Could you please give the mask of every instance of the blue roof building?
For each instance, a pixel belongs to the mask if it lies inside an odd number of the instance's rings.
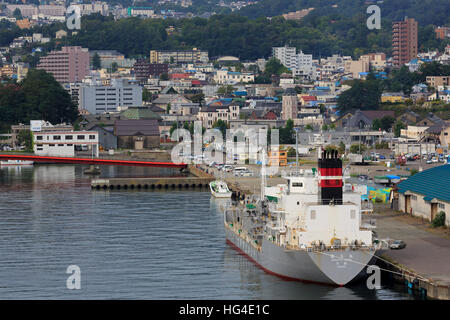
[[[417,173],[413,176],[401,182],[397,185],[399,197],[399,210],[413,215],[425,218],[431,222],[439,211],[445,212],[446,216],[446,225],[449,226],[450,222],[450,164],[445,164]]]

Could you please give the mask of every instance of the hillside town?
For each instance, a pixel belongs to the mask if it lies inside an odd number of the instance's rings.
[[[380,188],[366,186],[365,200],[374,202],[367,211],[373,212],[373,204],[431,222],[444,211],[442,226],[450,226],[450,202],[447,182],[450,163],[450,43],[450,26],[437,26],[432,30],[434,39],[448,42],[440,49],[420,50],[418,23],[412,16],[393,22],[390,28],[392,50],[367,52],[355,48],[353,55],[344,55],[339,52],[318,55],[289,42],[273,43],[270,54],[249,60],[236,55],[217,55],[199,46],[179,45],[175,50],[163,45],[152,48],[142,55],[104,47],[88,48],[74,43],[72,36],[84,32],[58,27],[67,20],[68,2],[53,0],[45,4],[0,2],[0,23],[10,23],[23,32],[0,49],[0,111],[4,116],[0,121],[0,154],[79,159],[101,159],[109,161],[158,161],[175,166],[187,166],[200,179],[221,178],[243,195],[255,191],[266,164],[281,167],[280,172],[269,178],[278,179],[284,173],[297,169],[314,171],[322,154],[347,164],[340,174],[365,182],[369,180]],[[201,155],[181,154],[181,164],[169,157],[181,139],[178,129],[185,129],[190,138],[209,129],[218,129],[225,139],[239,132],[264,132],[267,137],[277,128],[279,140],[271,145],[280,149],[268,151],[268,159],[250,154],[254,140],[245,135],[246,149],[229,152],[227,144],[218,144],[214,139],[201,141]],[[162,19],[209,18],[213,13],[193,14],[189,12],[95,1],[89,4],[73,3],[85,17],[89,15],[107,17],[118,23],[131,17],[138,19]],[[285,13],[281,17],[290,22],[298,22],[318,10],[309,8]],[[258,1],[221,1],[217,6],[235,12]],[[175,35],[182,37],[185,31],[175,25],[156,30],[166,40]],[[157,4],[191,8],[191,0],[161,0]],[[203,154],[210,147],[228,157],[217,163]],[[100,179],[92,188],[112,190],[115,186]],[[160,188],[185,185],[181,183],[160,183]],[[98,169],[89,161],[90,167],[86,174],[95,174]],[[134,188],[145,188],[130,178]],[[270,180],[281,188],[278,180]],[[444,182],[435,182],[444,175]]]

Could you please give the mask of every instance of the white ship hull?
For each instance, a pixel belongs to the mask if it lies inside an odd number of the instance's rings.
[[[267,272],[289,280],[296,280],[308,282],[332,285],[343,286],[360,275],[366,266],[374,257],[374,251],[358,250],[339,250],[320,252],[310,252],[303,250],[287,250],[267,240],[263,240],[260,250],[255,247],[239,236],[231,229],[225,225],[226,238],[228,243],[255,263],[265,271]]]

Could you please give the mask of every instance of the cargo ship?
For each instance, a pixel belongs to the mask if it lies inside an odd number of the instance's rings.
[[[318,170],[304,170],[285,177],[286,183],[271,187],[265,187],[263,167],[262,172],[261,195],[259,199],[229,207],[224,213],[224,223],[227,242],[267,272],[287,279],[332,285],[343,286],[365,274],[365,268],[371,261],[376,259],[376,254],[381,248],[374,238],[372,229],[362,223],[361,194],[354,191],[351,185],[345,185],[342,170],[342,161],[336,151],[329,152],[321,151],[318,162]]]

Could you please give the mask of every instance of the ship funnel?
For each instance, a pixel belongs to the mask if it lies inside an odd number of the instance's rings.
[[[320,192],[320,200],[321,204],[343,204],[343,192],[342,165],[342,161],[339,157],[337,150],[331,150],[329,151],[323,150],[321,158],[318,159],[318,164],[320,176],[319,182],[321,191]]]

